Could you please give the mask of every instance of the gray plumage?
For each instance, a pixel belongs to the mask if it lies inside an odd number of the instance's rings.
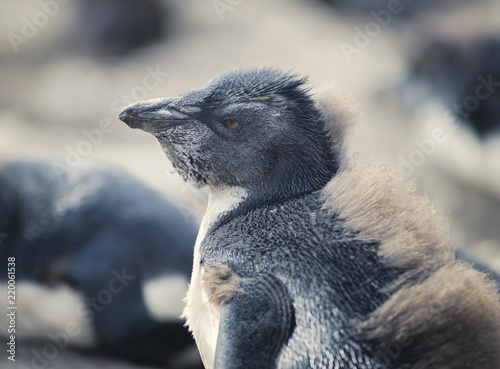
[[[448,246],[440,219],[423,200],[416,197],[387,170],[349,162],[344,157],[343,140],[347,116],[343,111],[344,107],[327,92],[312,98],[301,79],[273,69],[245,69],[222,74],[203,87],[177,98],[152,100],[131,105],[119,117],[132,127],[144,129],[157,137],[166,154],[183,177],[197,185],[208,185],[212,192],[196,245],[194,266],[185,314],[207,368],[462,368],[495,368],[498,362],[500,310],[495,286],[465,264],[455,261],[453,252]],[[448,295],[452,295],[435,312],[426,310],[432,301]],[[435,289],[447,277],[453,279],[444,291]],[[474,286],[475,292],[466,297],[464,286]],[[387,354],[397,343],[399,350],[394,358]],[[482,338],[480,346],[469,339],[469,335]],[[457,332],[457,319],[466,321]]]

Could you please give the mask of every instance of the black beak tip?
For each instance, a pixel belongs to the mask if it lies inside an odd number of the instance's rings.
[[[118,114],[118,119],[122,121],[127,124],[130,128],[139,128],[137,117],[134,113],[133,115],[133,109],[127,108],[126,108]]]
[[[125,111],[127,110],[123,110],[123,111],[119,113],[117,117],[121,120],[125,122],[125,121],[129,116],[127,112]]]
[[[157,99],[140,102],[131,105],[125,108],[118,114],[118,118],[125,123],[131,128],[137,128],[153,134],[165,128],[177,125],[192,119],[189,115],[173,108],[169,108],[168,103],[174,99]]]

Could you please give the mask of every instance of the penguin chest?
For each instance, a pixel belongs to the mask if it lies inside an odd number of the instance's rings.
[[[187,301],[183,316],[186,318],[187,325],[192,332],[198,347],[203,362],[206,369],[213,369],[220,319],[220,306],[212,301],[204,290],[202,280],[207,271],[202,267],[201,260],[201,245],[209,230],[222,215],[236,208],[247,197],[247,191],[241,188],[235,187],[226,189],[212,190],[210,193],[206,212],[201,224],[194,250],[193,265],[193,269],[190,286],[187,295]]]
[[[202,287],[202,277],[205,272],[200,266],[195,264],[193,271],[190,287],[187,296],[187,303],[184,314],[186,318],[189,328],[192,332],[196,342],[206,369],[211,369],[213,366],[217,341],[220,319],[220,306],[210,302],[207,294]]]

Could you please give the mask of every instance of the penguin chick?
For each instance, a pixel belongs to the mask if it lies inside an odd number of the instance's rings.
[[[118,117],[131,127],[142,129],[154,135],[179,173],[194,185],[210,187],[209,203],[195,245],[193,271],[184,314],[196,341],[206,368],[464,368],[498,368],[500,308],[494,283],[456,259],[446,240],[446,227],[423,199],[414,196],[410,187],[404,185],[387,169],[347,162],[344,158],[343,137],[349,119],[340,103],[327,91],[317,95],[315,102],[305,86],[306,80],[277,70],[264,68],[236,70],[219,75],[203,87],[177,97],[139,102],[126,108]]]

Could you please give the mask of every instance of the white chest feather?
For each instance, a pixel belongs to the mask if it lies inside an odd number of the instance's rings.
[[[183,314],[186,319],[190,330],[192,331],[206,369],[211,369],[213,365],[219,325],[219,319],[220,311],[219,307],[208,302],[208,297],[202,288],[201,278],[204,272],[200,266],[201,257],[200,252],[200,246],[210,228],[223,214],[236,208],[246,197],[247,193],[243,188],[232,188],[212,190],[210,194],[207,209],[201,224],[195,246],[194,253],[193,269],[190,286],[186,299],[187,303]]]

